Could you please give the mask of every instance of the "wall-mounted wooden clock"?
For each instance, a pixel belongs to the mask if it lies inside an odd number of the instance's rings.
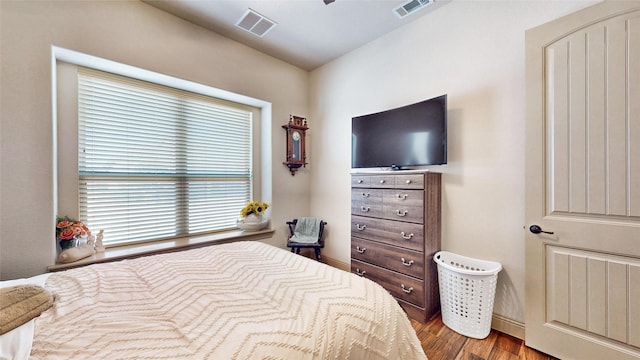
[[[306,130],[308,129],[306,118],[291,115],[288,124],[282,126],[286,131],[286,162],[282,163],[288,167],[292,175],[301,167],[306,167],[305,136]]]

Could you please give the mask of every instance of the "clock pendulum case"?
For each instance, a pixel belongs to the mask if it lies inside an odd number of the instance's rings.
[[[301,167],[306,167],[305,136],[306,130],[308,129],[306,118],[291,115],[288,124],[282,126],[286,132],[286,162],[282,163],[288,167],[292,175]]]

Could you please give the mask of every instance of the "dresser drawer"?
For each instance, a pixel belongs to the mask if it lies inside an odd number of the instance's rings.
[[[412,206],[423,208],[424,204],[424,191],[422,190],[391,189],[382,190],[382,200],[385,205]],[[352,200],[353,198],[353,192],[352,190]]]
[[[414,189],[424,189],[424,174],[403,174],[401,175],[395,175],[395,188]]]
[[[382,217],[386,219],[394,220],[403,221],[421,224],[424,222],[424,209],[421,207],[413,206],[389,205],[383,204],[383,213]]]
[[[352,207],[351,228],[351,233],[352,237],[356,237],[373,240],[383,243],[406,248],[421,252],[424,252],[424,225],[380,219],[375,219],[356,215]]]
[[[395,180],[395,175],[371,175],[370,182],[370,187],[375,188],[394,188],[396,179]]]
[[[352,202],[366,202],[370,203],[372,202],[379,203],[383,201],[383,189],[359,188],[353,188],[351,191],[351,198]]]
[[[383,212],[383,207],[380,203],[368,202],[370,203],[364,202],[360,202],[352,201],[351,206],[351,213],[357,215],[378,218],[382,218],[384,213]]]
[[[373,265],[353,259],[351,261],[351,271],[356,274],[374,281],[382,286],[395,297],[416,305],[421,308],[425,308],[425,294],[423,281],[419,280]]]
[[[351,238],[351,258],[359,260],[392,270],[420,279],[424,279],[424,253],[387,245],[357,238]]]
[[[354,188],[366,187],[370,187],[371,176],[369,175],[352,175],[351,178],[351,187]]]

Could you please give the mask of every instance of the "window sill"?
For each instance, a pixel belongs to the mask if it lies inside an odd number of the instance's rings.
[[[47,269],[51,272],[59,271],[86,265],[97,263],[109,262],[149,255],[190,249],[200,247],[238,241],[247,241],[271,238],[274,232],[273,228],[257,231],[248,231],[236,230],[228,232],[182,238],[153,242],[107,248],[104,252],[98,253],[71,263],[51,265]]]

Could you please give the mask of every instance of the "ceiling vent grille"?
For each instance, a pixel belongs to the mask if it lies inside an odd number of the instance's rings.
[[[237,26],[257,36],[262,37],[266,35],[271,29],[277,25],[277,23],[267,18],[251,9],[248,9],[238,22],[236,25]]]
[[[396,15],[400,18],[404,18],[404,17],[409,15],[422,9],[428,5],[430,5],[435,0],[411,0],[403,5],[398,7],[393,10]]]

